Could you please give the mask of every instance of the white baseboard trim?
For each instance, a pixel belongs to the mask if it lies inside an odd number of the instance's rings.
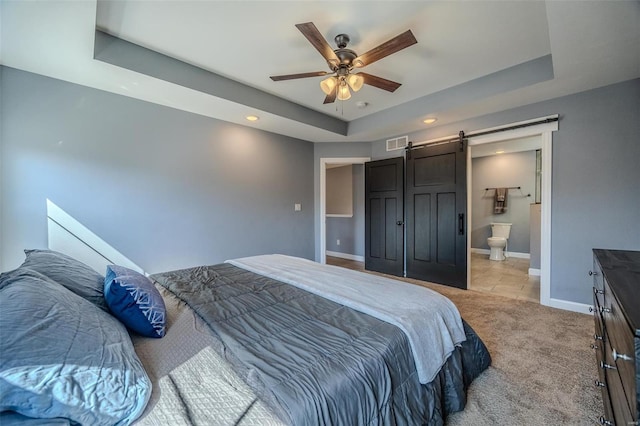
[[[560,309],[586,314],[590,314],[589,309],[591,305],[579,303],[557,299],[551,298],[547,306]]]
[[[490,250],[486,249],[476,248],[472,248],[469,250],[473,253],[481,254],[485,254],[489,255],[490,254]]]
[[[338,252],[330,251],[326,250],[326,256],[336,257],[355,261],[364,262],[364,256],[349,254]]]
[[[526,259],[530,259],[530,255],[529,253],[525,253],[515,252],[505,251],[505,253],[506,257],[521,258]],[[469,250],[473,253],[484,254],[489,255],[490,253],[490,249],[472,248]]]
[[[541,274],[541,270],[539,269],[533,268],[529,268],[528,271],[528,275],[533,276],[540,276]]]
[[[519,258],[526,259],[530,259],[530,255],[529,253],[525,253],[515,252],[505,251],[505,255],[508,257]]]

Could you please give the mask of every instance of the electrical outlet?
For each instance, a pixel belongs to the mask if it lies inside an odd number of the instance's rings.
[[[294,211],[301,211],[301,204],[299,203],[295,203],[294,206]]]
[[[337,239],[337,244],[339,247],[340,243],[340,239]]]

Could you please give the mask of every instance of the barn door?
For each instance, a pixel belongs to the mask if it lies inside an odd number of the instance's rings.
[[[404,271],[404,229],[403,225],[404,203],[404,161],[401,157],[365,163],[365,269],[398,276],[402,276]]]
[[[429,145],[415,148],[407,151],[406,223],[407,246],[406,273],[407,277],[463,288],[467,287],[466,230],[466,143],[453,142],[437,145]]]

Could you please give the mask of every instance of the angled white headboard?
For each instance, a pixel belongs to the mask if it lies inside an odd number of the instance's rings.
[[[134,263],[95,234],[47,198],[47,211],[48,245],[49,249],[66,254],[88,265],[103,275],[108,264],[115,264],[124,266],[144,274],[144,270]]]

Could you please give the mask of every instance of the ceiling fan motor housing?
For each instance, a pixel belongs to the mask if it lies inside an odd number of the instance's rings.
[[[349,36],[346,34],[338,34],[334,39],[338,47],[339,48],[333,51],[339,60],[339,63],[336,67],[336,64],[329,61],[327,62],[331,70],[338,73],[338,75],[346,75],[353,67],[353,60],[358,57],[357,53],[350,49],[346,48],[350,40]]]

